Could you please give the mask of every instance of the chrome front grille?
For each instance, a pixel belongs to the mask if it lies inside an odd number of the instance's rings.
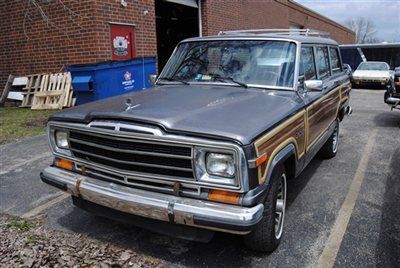
[[[166,193],[171,194],[176,194],[174,188],[174,182],[170,181],[151,179],[147,178],[143,179],[139,177],[124,176],[111,172],[102,169],[98,169],[91,167],[85,167],[84,171],[87,176],[101,180],[129,186],[142,189],[148,189]],[[181,183],[178,190],[180,195],[195,196],[200,196],[200,187],[195,185],[189,184]],[[76,164],[76,169],[83,172],[83,164]]]
[[[137,139],[133,140],[128,138],[116,137],[112,135],[70,130],[69,134],[70,146],[71,151],[75,157],[93,163],[119,170],[125,174],[153,175],[183,179],[194,180],[192,158],[193,150],[192,146],[169,144]]]

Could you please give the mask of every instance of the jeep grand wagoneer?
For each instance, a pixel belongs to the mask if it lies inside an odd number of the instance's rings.
[[[327,159],[334,157],[338,151],[340,121],[352,111],[349,106],[350,80],[344,71],[337,43],[311,30],[250,30],[246,31],[223,32],[216,36],[187,39],[179,44],[152,89],[111,98],[72,108],[51,116],[48,125],[48,136],[55,162],[40,174],[43,181],[71,194],[75,205],[88,210],[117,219],[132,215],[138,220],[149,220],[147,227],[164,222],[165,226],[176,226],[193,230],[219,231],[243,235],[246,246],[258,251],[273,251],[282,239],[286,204],[287,180],[298,176],[316,154]]]

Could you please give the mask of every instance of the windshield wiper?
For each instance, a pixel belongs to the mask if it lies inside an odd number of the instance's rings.
[[[190,85],[187,81],[181,80],[176,78],[168,77],[160,77],[159,79],[165,80],[173,82],[179,82],[183,84]]]
[[[223,82],[225,80],[229,80],[236,84],[237,84],[245,88],[246,88],[250,87],[245,83],[237,81],[232,77],[225,77],[218,75],[212,75],[212,78],[215,80],[221,81]]]

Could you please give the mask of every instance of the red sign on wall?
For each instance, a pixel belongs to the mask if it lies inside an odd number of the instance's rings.
[[[112,54],[112,60],[121,60],[132,59],[135,55],[134,29],[132,26],[125,25],[111,24],[110,27],[111,46]]]

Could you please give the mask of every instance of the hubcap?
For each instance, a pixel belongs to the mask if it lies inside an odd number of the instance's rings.
[[[286,200],[286,175],[282,174],[279,182],[277,198],[276,202],[275,217],[275,236],[278,240],[281,237],[283,229],[283,225],[285,212]]]

